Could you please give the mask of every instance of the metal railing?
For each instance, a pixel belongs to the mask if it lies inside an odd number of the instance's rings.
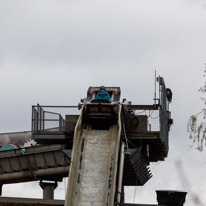
[[[128,110],[129,110],[133,111],[135,115],[143,115],[147,116],[147,132],[159,132],[159,136],[162,142],[168,150],[168,138],[170,127],[173,122],[171,118],[171,113],[169,110],[169,104],[171,101],[168,97],[168,90],[165,86],[165,84],[163,78],[159,77],[159,99],[154,99],[158,101],[158,104],[150,105],[129,105],[127,106]]]
[[[78,108],[78,106],[40,106],[38,103],[36,106],[32,106],[32,134],[43,134],[52,133],[52,134],[56,133],[61,134],[64,132],[65,128],[65,120],[62,115],[63,114],[52,111],[48,111],[44,109],[47,108],[53,109],[62,108]]]
[[[159,117],[160,119],[159,110],[157,109],[153,110],[149,110],[145,109],[146,110],[135,110],[135,115],[143,115],[147,116],[147,131],[150,132],[159,132],[160,130],[160,122]]]

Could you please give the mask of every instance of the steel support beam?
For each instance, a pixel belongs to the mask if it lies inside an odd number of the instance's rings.
[[[6,184],[18,182],[22,180],[31,181],[37,180],[41,178],[46,177],[48,178],[50,176],[57,175],[64,176],[65,173],[65,176],[68,176],[69,168],[69,166],[65,166],[67,167],[50,168],[46,169],[40,169],[32,171],[27,171],[11,173],[3,174],[0,175],[0,184]]]

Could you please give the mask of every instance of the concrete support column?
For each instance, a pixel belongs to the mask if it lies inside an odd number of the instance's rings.
[[[44,182],[40,181],[40,185],[43,190],[43,199],[52,200],[54,199],[54,191],[56,188],[58,184],[57,183],[57,182],[52,183],[46,182]]]

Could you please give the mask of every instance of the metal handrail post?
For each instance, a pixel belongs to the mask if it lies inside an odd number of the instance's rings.
[[[32,134],[34,130],[34,106],[32,106],[32,117],[31,128]]]
[[[41,132],[42,126],[42,108],[40,106],[39,111],[39,117],[40,115],[39,122],[40,128],[39,128]]]
[[[120,204],[121,199],[122,183],[123,176],[124,162],[125,157],[124,150],[125,145],[124,142],[122,142],[121,147],[120,161],[119,170],[119,175],[118,184],[117,199],[117,204]]]
[[[44,122],[45,118],[45,111],[43,109],[43,131],[45,128],[45,120]]]

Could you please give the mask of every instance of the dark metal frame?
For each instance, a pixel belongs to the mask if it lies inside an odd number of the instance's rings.
[[[173,122],[173,120],[171,118],[171,112],[169,110],[169,103],[167,96],[167,89],[165,85],[164,80],[162,77],[159,77],[159,84],[160,102],[160,136],[168,152],[169,146],[169,144],[168,139],[170,127]]]
[[[165,85],[164,80],[161,76],[158,80],[159,84],[159,99],[154,99],[157,100],[158,104],[150,105],[126,105],[124,109],[128,111],[133,111],[135,114],[140,112],[141,111],[147,115],[149,121],[150,115],[146,114],[151,111],[153,113],[154,110],[158,111],[159,118],[158,116],[157,120],[159,125],[158,124],[159,129],[158,128],[157,132],[159,131],[159,134],[147,133],[145,134],[139,134],[141,138],[144,136],[149,136],[149,134],[151,134],[151,136],[158,136],[161,141],[161,142],[164,147],[164,149],[166,152],[167,154],[169,146],[168,141],[169,132],[171,124],[173,124],[173,120],[171,118],[171,113],[169,110],[169,103],[172,101],[168,101],[167,93],[167,89]],[[136,139],[138,136],[138,134],[127,134],[131,139],[133,135]]]

